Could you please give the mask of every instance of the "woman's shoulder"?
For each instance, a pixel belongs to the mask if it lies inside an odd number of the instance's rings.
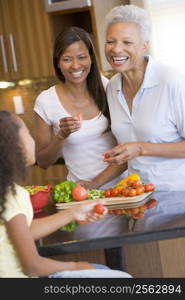
[[[102,82],[103,84],[105,90],[109,81],[109,79],[102,74],[101,75]]]
[[[35,106],[36,108],[39,105],[46,106],[50,104],[52,102],[53,105],[53,100],[55,97],[55,86],[51,86],[51,87],[45,90],[44,90],[36,97]]]
[[[44,90],[39,93],[37,97],[47,97],[55,93],[55,86],[53,86],[49,87],[49,88]]]
[[[160,63],[156,63],[156,67],[158,74],[160,83],[167,84],[173,86],[180,85],[184,85],[185,83],[185,75],[183,74],[178,70],[172,66],[168,65],[169,64],[162,63],[158,62]]]

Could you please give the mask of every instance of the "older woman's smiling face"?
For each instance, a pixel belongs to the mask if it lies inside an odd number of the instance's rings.
[[[143,61],[144,56],[148,47],[148,42],[142,39],[139,27],[137,24],[125,22],[120,22],[113,24],[109,25],[106,35],[105,52],[108,61],[112,67],[116,72],[125,72],[133,70],[140,68]]]

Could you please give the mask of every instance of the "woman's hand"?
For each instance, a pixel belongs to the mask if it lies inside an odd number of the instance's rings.
[[[108,210],[105,206],[104,210],[102,214],[99,214],[95,212],[95,207],[97,203],[105,204],[105,202],[101,200],[89,200],[90,203],[84,204],[80,204],[71,209],[75,220],[80,224],[84,224],[93,222],[97,221],[101,219],[108,213]]]
[[[104,154],[104,161],[108,162],[109,163],[114,163],[119,165],[124,163],[136,157],[141,155],[142,151],[141,147],[141,143],[137,142],[126,142],[128,143],[123,143],[116,146],[110,150],[106,151]]]
[[[57,135],[58,137],[62,139],[66,138],[72,133],[79,130],[81,126],[82,117],[82,113],[78,113],[75,117],[66,117],[59,120],[59,125],[60,129]]]

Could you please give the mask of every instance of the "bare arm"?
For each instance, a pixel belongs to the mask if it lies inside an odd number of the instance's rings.
[[[127,163],[119,165],[113,164],[110,165],[99,174],[91,181],[84,181],[82,180],[78,181],[78,183],[85,186],[86,188],[91,189],[95,188],[95,189],[100,187],[106,183],[110,181],[120,175],[126,170],[127,170]]]
[[[59,152],[60,152],[63,145],[64,139],[58,136],[54,136],[53,131],[52,133],[52,128],[48,125],[46,123],[38,114],[35,114],[35,120],[36,128],[35,132],[36,148],[36,153],[37,161],[40,167],[45,168],[47,168],[55,162],[59,157]]]
[[[45,121],[37,114],[36,115],[36,132],[35,136],[36,142],[36,149],[37,161],[40,167],[47,168],[51,165],[59,158],[65,139],[66,138],[72,133],[79,130],[81,126],[81,113],[78,113],[77,116],[73,117],[66,117],[59,120],[59,126],[60,128],[56,136],[53,133],[51,126],[47,125]]]
[[[19,214],[13,218],[7,223],[7,227],[8,233],[13,244],[15,248],[23,269],[23,272],[28,276],[46,276],[53,273],[61,271],[69,270],[90,269],[94,269],[94,266],[86,262],[63,262],[41,257],[38,252],[29,228],[27,225],[26,219],[23,214]]]
[[[138,156],[156,156],[160,157],[179,158],[185,158],[185,141],[181,141],[183,142],[169,143],[153,143],[137,142],[133,142],[123,143],[117,146],[106,152],[107,156],[106,161],[110,163],[113,163],[122,164]]]
[[[106,207],[104,213],[100,215],[94,212],[94,208],[97,203],[105,203],[102,201],[97,200],[95,201],[91,201],[87,204],[80,204],[74,208],[66,209],[65,211],[61,211],[50,216],[38,219],[34,219],[32,223],[30,228],[32,235],[35,241],[36,239],[42,238],[48,235],[74,220],[83,221],[87,222],[88,223],[96,221],[104,217],[104,216],[107,212],[107,211]]]

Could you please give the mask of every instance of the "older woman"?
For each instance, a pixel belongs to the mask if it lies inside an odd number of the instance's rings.
[[[184,190],[185,186],[185,77],[169,67],[156,62],[147,54],[151,29],[151,22],[146,10],[133,5],[121,5],[112,9],[107,16],[106,38],[105,53],[108,61],[117,74],[112,77],[108,85],[107,94],[111,117],[111,125],[112,131],[117,140],[119,145],[106,152],[106,162],[120,164],[128,163],[128,169],[129,173],[139,173],[143,181],[155,184],[158,190],[166,191],[173,190]]]

